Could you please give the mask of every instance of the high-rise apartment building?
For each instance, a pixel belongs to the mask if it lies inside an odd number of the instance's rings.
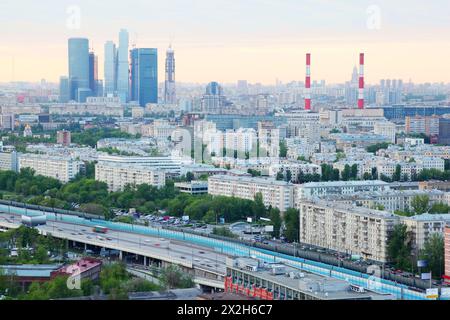
[[[89,96],[90,87],[89,82],[89,40],[85,38],[70,38],[68,41],[69,74],[70,92],[70,99],[80,102],[85,102],[86,96]]]
[[[137,48],[132,50],[131,51],[131,100],[136,101],[144,108],[148,103],[158,103],[158,82],[157,49],[153,48]]]
[[[405,129],[406,133],[422,133],[428,136],[433,135],[439,135],[439,116],[434,115],[432,116],[417,116],[411,117],[409,116],[405,117]]]

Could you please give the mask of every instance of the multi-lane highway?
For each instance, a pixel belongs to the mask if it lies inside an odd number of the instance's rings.
[[[101,234],[93,232],[92,228],[86,226],[57,221],[47,221],[47,224],[36,227],[42,234],[46,235],[50,234],[55,237],[67,239],[77,243],[119,250],[124,252],[131,253],[145,257],[173,263],[197,270],[203,270],[217,275],[224,276],[226,272],[225,263],[226,255],[206,247],[201,247],[191,243],[154,237],[146,235],[110,230],[105,234]],[[21,223],[21,215],[4,213],[0,213],[0,225],[4,225],[10,227],[18,227]]]
[[[385,279],[376,278],[366,274],[305,259],[286,255],[268,250],[250,247],[245,245],[224,240],[219,240],[198,235],[152,227],[136,226],[99,220],[92,220],[74,216],[63,215],[46,212],[49,223],[38,228],[44,232],[50,232],[55,236],[79,242],[118,250],[173,263],[197,270],[204,270],[217,276],[216,283],[225,272],[225,262],[226,256],[250,256],[268,262],[277,262],[284,263],[303,270],[321,275],[348,281],[353,284],[367,288],[375,281],[379,284],[377,291],[393,294],[402,299],[425,299],[425,294]],[[0,209],[7,213],[0,214],[0,225],[18,225],[20,214],[35,215],[43,214],[42,211],[21,208],[12,206],[0,205]],[[109,228],[109,235],[100,239],[89,230],[96,224]],[[159,241],[163,244],[162,237],[170,241],[169,248],[155,247],[152,243]]]

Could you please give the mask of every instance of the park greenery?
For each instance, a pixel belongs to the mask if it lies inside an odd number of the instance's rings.
[[[71,136],[72,143],[94,147],[96,147],[98,141],[105,138],[126,138],[124,139],[138,138],[140,135],[135,135],[129,134],[118,129],[103,127],[97,127],[91,129],[85,130],[78,132],[72,132],[72,138]]]
[[[421,272],[431,271],[433,277],[439,280],[444,270],[444,240],[442,235],[438,233],[433,233],[424,244],[423,249],[418,252],[414,252],[412,249],[412,236],[406,225],[402,224],[398,224],[394,228],[389,238],[387,250],[389,259],[390,259],[396,269],[416,271],[416,260],[426,260],[428,266]]]

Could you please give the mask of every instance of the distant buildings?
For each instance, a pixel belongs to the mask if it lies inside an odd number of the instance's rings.
[[[439,120],[439,132],[438,143],[441,144],[450,145],[450,118],[442,118],[440,119]]]
[[[222,108],[225,106],[225,98],[222,87],[216,82],[211,82],[207,85],[205,93],[202,98],[202,104],[201,108],[203,112],[208,113],[217,113],[219,114],[223,112]]]
[[[62,103],[66,103],[70,101],[71,100],[70,89],[70,82],[68,77],[62,76],[61,78],[60,76],[59,89],[59,102]]]
[[[117,55],[117,94],[123,104],[129,101],[129,53],[128,49],[129,45],[129,35],[126,29],[121,29],[119,33],[119,45]]]
[[[116,94],[117,88],[117,54],[116,45],[111,41],[107,41],[104,46],[104,92],[106,96],[112,96]]]
[[[68,42],[69,70],[70,96],[70,100],[74,100],[80,102],[85,102],[87,97],[91,95],[89,79],[89,40],[85,38],[70,38]]]
[[[138,49],[132,49],[130,53],[131,57],[131,100],[138,102],[140,106],[144,107],[149,103],[158,103],[158,66],[157,49],[147,48],[140,48]]]
[[[169,46],[166,53],[166,58],[165,73],[166,75],[164,91],[164,102],[167,104],[176,104],[177,102],[176,94],[175,79],[175,63],[174,50]]]
[[[420,134],[424,134],[428,136],[435,135],[439,135],[439,127],[440,117],[435,115],[429,116],[420,116],[419,115],[412,117],[408,115],[405,119],[405,132],[409,134],[412,133]]]
[[[62,145],[67,146],[71,144],[71,133],[70,131],[62,130],[61,131],[57,131],[57,144],[61,144]]]

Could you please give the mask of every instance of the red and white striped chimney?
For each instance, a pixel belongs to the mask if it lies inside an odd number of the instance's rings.
[[[311,62],[311,54],[307,52],[306,57],[306,72],[305,91],[305,110],[311,110],[311,68],[310,70]]]
[[[364,109],[364,53],[360,53],[360,60],[359,79],[359,84],[358,103],[358,108],[360,109]]]

